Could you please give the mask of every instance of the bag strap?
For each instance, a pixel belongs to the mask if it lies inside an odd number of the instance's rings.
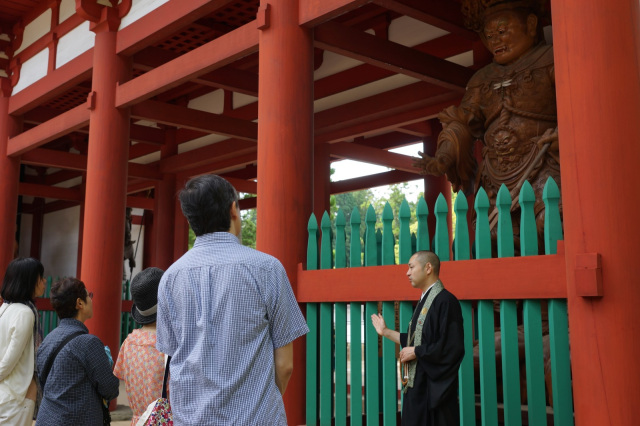
[[[78,331],[71,334],[66,337],[55,350],[52,354],[47,360],[43,369],[42,374],[41,385],[42,389],[44,389],[47,378],[52,367],[54,361],[58,354],[65,345],[73,339],[82,334],[86,333],[82,331]]]
[[[166,362],[164,375],[163,382],[162,394],[162,398],[166,399],[167,397],[167,381],[169,374],[170,367],[169,369],[169,367],[171,359],[171,356],[167,356],[167,360]]]

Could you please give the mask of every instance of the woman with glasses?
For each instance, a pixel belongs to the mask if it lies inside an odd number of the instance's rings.
[[[0,425],[31,425],[37,398],[37,388],[34,372],[35,351],[42,340],[38,325],[38,315],[34,304],[35,298],[43,295],[45,289],[44,268],[39,260],[32,258],[16,258],[8,266],[3,281],[0,293],[3,301],[0,307]]]
[[[43,398],[37,418],[36,425],[88,425],[103,425],[103,403],[118,396],[119,380],[112,374],[110,358],[105,351],[105,347],[98,337],[90,334],[84,322],[93,316],[93,294],[88,292],[83,282],[74,278],[65,278],[51,286],[51,304],[61,320],[57,328],[47,335],[37,353],[37,365],[38,375],[43,391]]]

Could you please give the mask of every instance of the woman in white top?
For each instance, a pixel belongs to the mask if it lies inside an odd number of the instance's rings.
[[[40,261],[32,258],[19,258],[12,261],[7,268],[0,293],[4,302],[0,308],[0,425],[32,425],[37,395],[37,386],[34,377],[35,351],[41,340],[41,336],[39,332],[37,312],[34,303],[35,298],[43,295],[45,289],[44,268]]]

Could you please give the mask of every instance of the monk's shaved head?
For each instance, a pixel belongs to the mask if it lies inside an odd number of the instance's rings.
[[[428,263],[430,263],[433,269],[436,276],[439,276],[440,266],[440,261],[438,256],[434,252],[426,250],[420,250],[422,251],[417,251],[414,255],[417,261],[424,267]]]

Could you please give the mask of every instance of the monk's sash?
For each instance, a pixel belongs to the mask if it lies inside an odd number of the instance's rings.
[[[440,280],[436,281],[430,291],[424,305],[417,319],[416,327],[413,335],[409,335],[407,343],[407,347],[411,346],[418,347],[421,343],[422,335],[422,331],[428,311],[434,299],[444,288],[444,287]],[[417,358],[408,363],[408,383],[403,387],[403,392],[406,393],[409,387],[413,387],[417,363]],[[410,333],[412,324],[413,317],[409,324],[408,329],[408,333]]]

